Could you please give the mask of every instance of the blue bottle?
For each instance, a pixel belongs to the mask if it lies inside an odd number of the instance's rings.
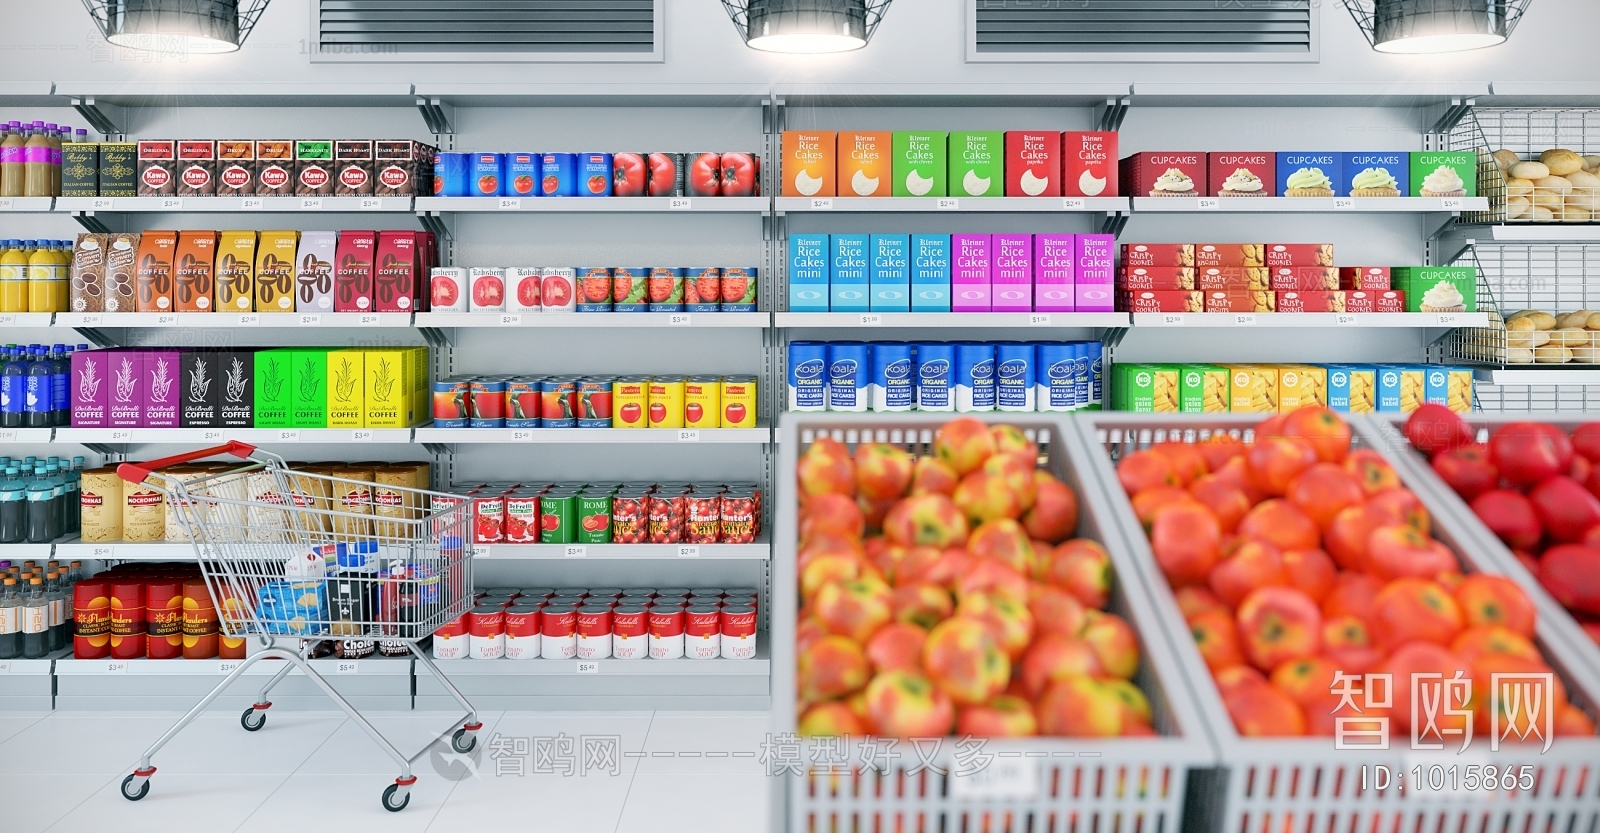
[[[30,345],[30,355],[25,382],[25,401],[24,406],[25,426],[32,428],[52,427],[54,423],[52,407],[52,377],[55,369],[43,345]]]
[[[26,523],[26,514],[25,493],[27,485],[19,475],[19,468],[15,465],[10,465],[5,470],[3,478],[0,478],[0,543],[21,543],[25,537]]]
[[[66,533],[75,534],[81,532],[81,480],[82,472],[85,466],[85,457],[73,457],[70,468],[64,472],[66,484],[65,512],[67,520]]]
[[[24,426],[24,409],[27,365],[25,360],[21,357],[20,348],[11,347],[6,350],[3,363],[0,363],[0,427],[15,428]]]
[[[70,424],[70,392],[69,388],[70,370],[70,347],[62,344],[53,344],[51,353],[52,371],[51,396],[51,407],[54,417],[53,425],[66,426]]]

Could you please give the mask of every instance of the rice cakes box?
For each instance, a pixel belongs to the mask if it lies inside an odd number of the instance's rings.
[[[837,179],[839,190],[844,195],[864,197],[891,196],[891,164],[892,134],[887,132],[839,132],[836,139]]]
[[[1000,196],[1004,193],[1005,171],[1004,133],[998,132],[952,132],[949,136],[948,156],[949,162],[948,188],[951,195],[971,197]]]
[[[783,131],[782,136],[782,156],[780,165],[783,196],[800,197],[831,197],[836,195],[836,168],[835,164],[836,134],[830,131]]]
[[[899,197],[942,197],[947,195],[947,154],[948,134],[940,132],[929,133],[898,131],[892,134],[892,195]]]
[[[1062,180],[1062,195],[1069,197],[1084,197],[1115,196],[1119,195],[1118,168],[1118,134],[1114,132],[1064,132],[1061,137]]]
[[[1053,131],[1009,131],[1004,134],[1005,156],[1005,195],[1017,197],[1056,197],[1061,195],[1061,134]]]

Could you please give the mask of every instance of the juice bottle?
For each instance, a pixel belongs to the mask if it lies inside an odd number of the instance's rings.
[[[0,312],[28,312],[27,259],[20,247],[20,240],[8,239],[3,242],[3,251],[0,251]]]
[[[62,150],[62,136],[64,132],[70,137],[69,128],[48,123],[46,126],[50,149],[49,160],[51,176],[50,196],[59,196],[61,188]]]
[[[72,256],[71,252],[72,240],[55,240],[52,250],[55,260],[55,265],[53,283],[55,290],[55,311],[68,311],[70,307],[70,277]]]
[[[21,130],[19,121],[11,121],[5,127],[3,137],[0,141],[0,197],[15,197],[24,195],[25,173],[23,158],[25,136]]]
[[[29,130],[23,151],[25,173],[24,196],[41,197],[52,196],[53,179],[50,170],[50,143],[42,121],[35,121]]]
[[[28,241],[34,243],[34,248],[28,255],[27,277],[29,298],[28,303],[30,312],[54,312],[59,310],[56,306],[56,289],[54,284],[57,262],[48,244],[52,241]]]

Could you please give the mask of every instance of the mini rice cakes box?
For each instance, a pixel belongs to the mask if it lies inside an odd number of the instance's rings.
[[[1476,185],[1477,165],[1475,152],[1420,151],[1410,153],[1410,172],[1411,194],[1420,197],[1467,197],[1476,196]]]

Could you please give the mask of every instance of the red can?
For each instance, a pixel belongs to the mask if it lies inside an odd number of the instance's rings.
[[[504,495],[498,493],[488,494],[471,494],[474,528],[473,541],[478,544],[498,543],[505,541],[505,514],[506,500]]]
[[[758,196],[760,192],[760,158],[758,154],[746,152],[725,152],[720,155],[721,170],[720,189],[721,196]]]
[[[524,492],[515,492],[504,497],[504,526],[505,540],[509,543],[537,543],[540,539],[540,498],[535,494]]]
[[[104,658],[110,656],[111,624],[109,586],[105,581],[84,580],[74,584],[74,657],[80,659]]]
[[[619,197],[645,197],[649,172],[648,153],[619,152],[613,154],[613,172],[612,195]]]
[[[110,651],[112,658],[120,659],[144,658],[146,651],[147,634],[145,620],[144,581],[136,578],[112,583],[110,587]]]
[[[576,622],[577,638],[577,658],[582,659],[596,659],[611,657],[612,629],[612,607],[602,602],[601,604],[588,604],[578,609]]]
[[[519,603],[506,608],[505,613],[506,640],[505,655],[507,659],[537,659],[541,652],[541,609],[534,604],[523,604]]]
[[[687,511],[687,494],[670,495],[659,494],[649,497],[649,541],[654,544],[677,543],[681,542]]]
[[[686,507],[686,521],[684,539],[688,543],[711,544],[719,542],[721,532],[721,496],[714,493],[696,493],[688,496],[685,501]]]
[[[720,610],[717,606],[696,604],[688,608],[684,613],[685,647],[685,656],[694,659],[718,659],[721,653],[720,630]]]
[[[715,152],[698,152],[688,154],[685,176],[685,189],[688,196],[712,197],[721,195],[722,163],[722,154]]]
[[[685,154],[679,153],[657,153],[648,154],[648,197],[669,197],[685,195]]]
[[[757,504],[753,493],[730,490],[722,495],[718,505],[721,542],[746,544],[755,542],[756,532]]]
[[[675,659],[684,657],[684,639],[685,617],[684,609],[676,606],[658,605],[650,610],[648,623],[649,633],[649,651],[651,659]]]
[[[624,604],[612,610],[612,657],[618,659],[642,659],[648,655],[648,633],[649,611],[645,606],[637,604]]]
[[[182,657],[182,581],[167,579],[158,579],[147,582],[145,586],[147,641],[146,657],[150,659],[177,659]]]
[[[505,608],[498,604],[484,604],[473,608],[468,615],[470,657],[474,659],[499,659],[504,655],[505,643]]]
[[[576,626],[579,607],[575,604],[551,602],[543,610],[541,621],[541,656],[546,659],[573,659],[576,655]]]
[[[729,659],[749,659],[754,657],[756,649],[757,612],[754,606],[742,606],[729,604],[720,609],[721,657]]]
[[[464,530],[461,529],[462,519],[460,513],[449,511],[463,504],[466,499],[463,495],[435,495],[430,498],[430,513],[447,513],[431,522],[433,526],[432,533],[435,538],[440,538],[444,536],[460,536]]]
[[[612,499],[612,538],[615,543],[645,543],[648,539],[649,493],[644,490],[627,490],[614,495]]]
[[[505,381],[473,380],[468,383],[471,406],[471,418],[475,421],[505,420],[507,412],[508,385]]]
[[[432,643],[433,659],[448,660],[464,659],[468,657],[470,640],[468,622],[471,615],[470,611],[444,624],[434,632]]]

